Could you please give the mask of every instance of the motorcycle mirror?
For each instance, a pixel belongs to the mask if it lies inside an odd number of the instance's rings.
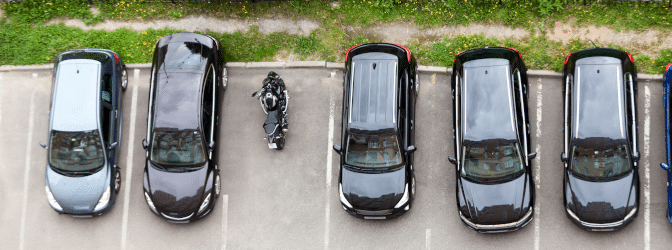
[[[452,157],[448,157],[449,162],[455,165],[457,164],[457,160],[456,159]]]
[[[342,151],[340,146],[335,144],[334,143],[333,148],[337,153],[342,154]]]
[[[39,145],[45,149],[47,149],[47,146],[43,143],[40,142]]]
[[[670,169],[669,166],[665,163],[660,163],[661,168],[662,168],[667,171],[671,170]]]
[[[142,142],[143,149],[147,150],[149,145],[148,144],[147,140],[145,139],[143,139]]]
[[[251,97],[253,97],[257,94],[256,90],[254,93],[252,93]]]

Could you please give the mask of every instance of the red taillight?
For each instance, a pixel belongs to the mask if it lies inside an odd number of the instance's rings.
[[[565,59],[564,64],[567,64],[568,60],[571,55],[571,53],[567,55]]]
[[[396,45],[403,48],[406,51],[409,64],[411,61],[411,52],[409,48],[408,50],[408,48],[404,46],[399,44],[394,44]]]
[[[455,62],[458,56],[467,51],[465,50],[466,51],[459,52],[459,53],[455,55],[454,59],[454,63]]]
[[[672,63],[668,64],[665,68],[665,74],[667,74],[668,69],[669,71],[670,66],[672,66]]]
[[[116,63],[118,64],[119,62],[119,58],[117,54],[113,54],[115,58]]]
[[[510,49],[518,53],[520,58],[522,59],[523,58],[521,53],[516,49],[508,47],[505,48]]]
[[[361,45],[362,44],[359,44],[355,45],[346,50],[345,57],[344,61],[347,63],[348,55],[351,50]]]
[[[634,65],[634,60],[633,56],[629,53],[627,53],[630,60]]]

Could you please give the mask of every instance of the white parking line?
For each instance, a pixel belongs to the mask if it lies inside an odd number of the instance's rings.
[[[227,231],[228,217],[228,195],[223,195],[222,198],[222,207],[223,211],[222,216],[222,237],[221,241],[222,243],[221,250],[225,250],[226,248]]]
[[[649,161],[650,141],[650,91],[648,85],[645,85],[645,110],[644,133],[644,152],[643,157],[644,161],[645,179],[644,191],[645,197],[645,215],[644,213],[645,229],[644,233],[645,239],[645,250],[650,250],[650,184],[650,163]]]
[[[329,248],[329,239],[330,217],[330,198],[332,182],[332,163],[333,149],[334,117],[334,100],[333,96],[330,96],[329,128],[328,133],[328,145],[326,173],[326,196],[325,217],[325,225],[324,246],[325,250]]]
[[[134,69],[134,78],[137,79],[139,78],[140,70],[141,69]]]
[[[127,234],[128,220],[128,214],[130,199],[130,195],[132,171],[134,142],[135,138],[134,136],[136,120],[137,107],[138,86],[134,84],[133,89],[131,106],[130,123],[129,134],[128,138],[126,172],[124,191],[123,215],[122,220],[121,245],[121,250],[126,249]]]
[[[431,236],[431,229],[426,229],[425,249],[428,250],[430,250]]]
[[[35,106],[34,102],[35,96],[35,92],[32,92],[30,102],[30,108],[28,130],[28,135],[27,140],[25,165],[24,178],[23,196],[21,217],[20,232],[20,245],[19,249],[24,250],[25,227],[26,221],[26,213],[28,198],[29,176],[31,165],[31,150],[33,143],[32,139],[34,123],[34,113]]]
[[[539,143],[541,136],[542,106],[542,89],[541,78],[539,78],[537,84],[536,126],[535,141],[536,139],[535,151],[537,154],[534,160],[535,168],[535,180],[537,192],[540,188],[540,170],[541,160],[540,143]],[[540,205],[539,199],[535,199],[534,214],[535,212],[534,219],[535,232],[534,241],[534,250],[540,250]]]

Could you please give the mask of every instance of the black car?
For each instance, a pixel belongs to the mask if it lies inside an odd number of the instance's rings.
[[[567,215],[575,224],[584,229],[594,231],[608,231],[622,229],[637,216],[639,201],[639,188],[637,134],[636,102],[637,90],[637,73],[633,58],[630,54],[616,49],[594,48],[576,52],[566,57],[563,74],[564,116],[564,152],[560,155],[565,168],[564,174],[563,199]]]
[[[531,163],[537,153],[531,153],[528,110],[528,83],[525,65],[519,52],[512,48],[487,47],[463,52],[455,57],[451,82],[454,112],[453,118],[454,126],[455,158],[449,156],[449,161],[456,165],[457,207],[461,220],[469,227],[479,232],[489,233],[515,231],[529,223],[533,218],[533,209],[535,194]]]
[[[346,53],[346,62],[344,80],[341,144],[343,148],[334,144],[334,148],[340,155],[339,195],[343,208],[353,216],[366,219],[384,219],[396,217],[410,210],[415,192],[415,179],[413,169],[414,136],[415,105],[418,92],[417,64],[409,49],[400,45],[384,44],[365,44],[352,47]]]
[[[151,211],[171,222],[184,223],[196,220],[205,216],[213,209],[221,189],[217,152],[218,142],[218,126],[220,99],[225,83],[223,72],[224,61],[221,55],[219,41],[213,37],[192,33],[178,33],[162,37],[156,44],[150,77],[149,107],[147,121],[147,137],[142,142],[147,154],[143,182],[144,195]]]
[[[59,213],[80,217],[89,217],[109,211],[113,206],[121,185],[121,177],[119,165],[120,143],[122,127],[122,95],[128,84],[127,71],[123,62],[116,52],[105,49],[76,49],[58,54],[54,63],[52,94],[48,140],[48,145],[39,144],[48,150],[45,178],[45,187],[48,200],[52,208]]]

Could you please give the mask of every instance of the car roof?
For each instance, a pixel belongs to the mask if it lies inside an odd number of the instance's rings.
[[[389,53],[371,52],[354,56],[352,62],[352,69],[350,104],[351,110],[349,120],[350,127],[365,130],[373,130],[389,128],[393,128],[396,122],[397,92],[396,87],[398,83],[398,57]]]
[[[159,70],[156,87],[154,121],[154,128],[172,128],[180,130],[187,129],[195,129],[199,128],[200,110],[200,98],[202,78],[206,72],[194,70],[188,70],[163,72]]]
[[[54,91],[51,129],[61,131],[84,131],[93,130],[98,128],[98,119],[100,84],[100,78],[101,63],[97,61],[89,59],[70,59],[62,62],[58,65]]]
[[[620,59],[612,57],[600,56],[583,58],[576,61],[573,91],[574,100],[573,105],[573,119],[574,127],[572,132],[573,138],[605,137],[614,139],[625,138],[626,123],[625,96],[622,63]]]
[[[464,140],[475,141],[480,141],[492,139],[498,139],[517,140],[513,102],[514,102],[512,94],[509,60],[498,58],[488,58],[468,61],[463,64],[463,85],[462,93],[464,97],[462,99],[462,132]]]

